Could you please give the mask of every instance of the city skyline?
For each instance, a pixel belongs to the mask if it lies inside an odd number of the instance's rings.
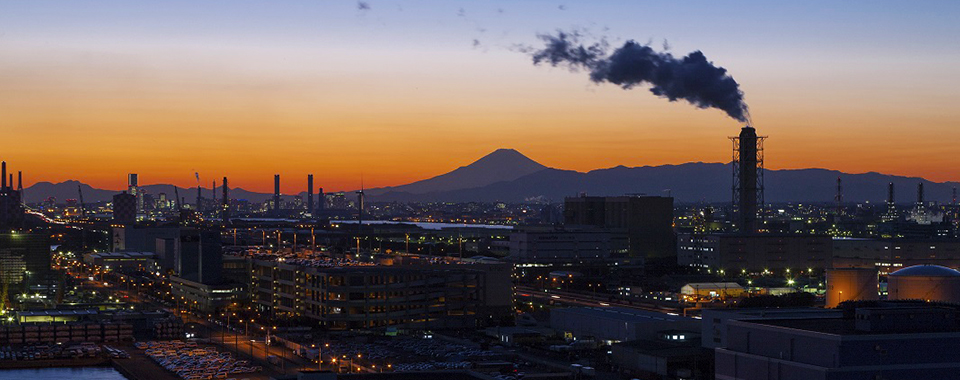
[[[279,7],[262,2],[158,5],[96,2],[97,7],[77,3],[5,2],[2,16],[0,76],[9,89],[0,95],[1,127],[9,137],[4,159],[26,174],[24,185],[75,179],[102,188],[123,189],[126,173],[141,173],[144,182],[195,186],[194,171],[208,181],[228,176],[232,186],[269,193],[272,173],[295,179],[314,172],[318,185],[332,191],[368,187],[398,185],[442,174],[499,148],[515,148],[546,166],[581,171],[610,167],[731,161],[727,136],[736,135],[740,125],[716,110],[705,110],[606,85],[596,85],[565,70],[534,66],[516,46],[537,43],[537,34],[575,27],[614,41],[633,39],[659,47],[665,39],[678,56],[698,49],[740,81],[759,133],[769,135],[767,169],[819,167],[857,173],[872,171],[944,181],[960,180],[955,171],[960,112],[950,102],[960,94],[951,84],[960,78],[960,57],[951,38],[959,30],[951,19],[959,5],[947,2],[863,6],[826,3],[768,10],[759,1],[720,6],[704,2],[674,5],[602,3],[592,5],[558,2],[503,3],[369,2],[369,9],[359,9],[357,2],[292,3]]]

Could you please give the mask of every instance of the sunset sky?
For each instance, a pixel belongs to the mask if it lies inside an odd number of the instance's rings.
[[[316,175],[318,185],[333,191],[366,187],[401,184],[447,172],[501,147],[514,148],[546,166],[583,171],[606,167],[730,161],[730,137],[740,125],[723,113],[657,98],[644,89],[627,90],[591,83],[585,74],[534,64],[517,46],[538,44],[537,34],[577,28],[618,42],[631,38],[660,48],[665,38],[676,56],[699,50],[740,82],[759,133],[770,136],[766,146],[767,168],[821,168],[925,177],[935,181],[960,181],[960,1],[922,2],[616,1],[526,1],[520,2],[366,1],[370,9],[360,10],[356,1],[159,1],[0,1],[0,156],[28,182],[76,179],[101,188],[122,188],[128,172],[139,172],[142,184],[167,183],[190,186],[197,171],[205,184],[228,175],[232,186],[269,192],[274,172],[285,176],[284,193],[301,191],[308,172]]]

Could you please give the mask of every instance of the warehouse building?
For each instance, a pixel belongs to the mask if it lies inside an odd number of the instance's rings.
[[[837,380],[860,379],[953,379],[960,373],[960,327],[955,309],[931,307],[920,305],[895,305],[857,308],[848,317],[769,320],[742,320],[728,321],[726,346],[715,349],[715,378],[721,380]]]
[[[613,307],[573,307],[554,309],[550,310],[550,326],[568,337],[579,339],[594,339],[606,344],[644,339],[657,340],[660,332],[670,330],[683,330],[700,331],[700,321],[696,319],[667,314],[659,312]]]

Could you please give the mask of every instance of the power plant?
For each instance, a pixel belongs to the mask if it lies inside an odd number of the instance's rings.
[[[758,232],[759,211],[762,209],[764,201],[763,158],[763,146],[766,136],[758,136],[754,128],[748,125],[743,127],[739,136],[729,138],[733,144],[733,203],[736,209],[738,231],[743,234],[753,234]]]
[[[0,196],[0,229],[7,230],[21,228],[24,218],[24,209],[22,201],[22,191],[13,189],[13,178],[11,173],[8,181],[7,166],[5,160],[0,165]],[[18,188],[22,190],[22,181]]]

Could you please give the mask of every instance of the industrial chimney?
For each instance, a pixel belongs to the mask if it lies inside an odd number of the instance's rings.
[[[734,147],[733,173],[734,201],[738,208],[738,225],[741,233],[751,234],[758,232],[758,212],[763,202],[763,146],[764,136],[757,136],[756,131],[753,127],[745,126],[738,137],[731,137]]]
[[[274,180],[274,210],[278,212],[280,209],[280,175],[275,173]]]
[[[6,163],[4,160],[0,165],[0,177],[0,181],[2,181],[2,183],[0,183],[0,191],[5,190],[6,190],[7,186],[7,180],[6,182],[7,176]]]
[[[313,183],[313,175],[308,173],[307,180],[307,213],[314,214],[314,207],[313,188],[314,184]]]
[[[228,178],[223,176],[222,187],[222,203],[223,201],[222,210],[222,218],[225,222],[229,217],[229,195]]]

